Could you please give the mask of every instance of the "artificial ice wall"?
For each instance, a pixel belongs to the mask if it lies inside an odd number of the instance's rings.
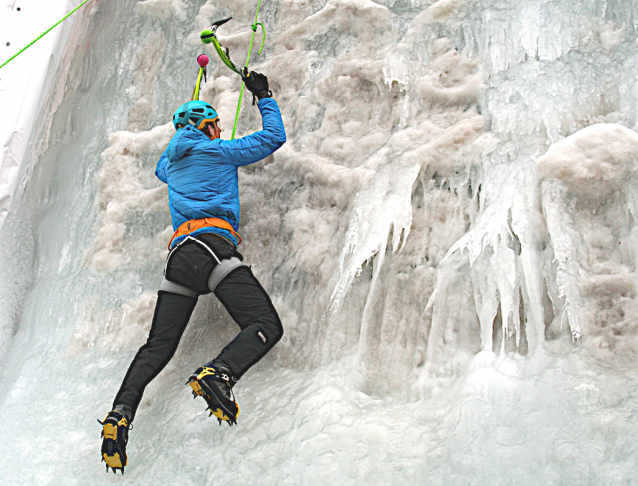
[[[252,68],[266,74],[283,115],[289,141],[275,155],[240,171],[242,253],[272,298],[286,329],[282,342],[235,387],[241,410],[238,427],[220,429],[183,385],[188,376],[235,335],[235,325],[213,296],[201,298],[173,362],[148,388],[131,433],[124,484],[350,485],[367,484],[443,485],[630,484],[638,479],[637,446],[636,305],[638,110],[637,2],[606,0],[397,0],[263,0],[259,17],[268,34],[263,54],[252,56]],[[233,16],[220,30],[220,40],[240,63],[245,54],[256,6],[254,1],[98,0],[78,15],[52,92],[44,92],[38,143],[32,143],[27,181],[19,207],[8,216],[0,234],[1,420],[0,460],[5,484],[112,484],[99,463],[99,426],[135,352],[147,337],[171,231],[166,188],[153,175],[155,163],[174,132],[170,115],[190,97],[197,71],[196,55],[207,51],[212,61],[201,97],[219,110],[225,139],[230,136],[241,81],[198,38],[211,21]],[[246,96],[239,123],[239,136],[260,129],[258,112]]]

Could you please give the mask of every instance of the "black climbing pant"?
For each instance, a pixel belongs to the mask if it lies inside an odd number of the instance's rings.
[[[226,346],[214,360],[223,362],[237,380],[281,339],[283,330],[279,317],[269,297],[248,266],[242,265],[230,271],[213,292],[242,330],[236,338]],[[126,412],[132,422],[145,388],[161,371],[173,356],[197,302],[197,296],[191,296],[160,290],[148,339],[135,356],[114,401],[113,408]],[[243,258],[231,243],[213,234],[197,235],[198,242],[188,240],[172,251],[168,258],[165,276],[167,280],[187,288],[200,295],[210,293],[208,286],[209,277],[218,264],[211,251],[222,261],[231,257]]]

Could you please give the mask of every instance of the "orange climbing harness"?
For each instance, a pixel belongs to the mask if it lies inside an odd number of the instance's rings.
[[[191,233],[206,227],[215,227],[229,231],[237,240],[239,245],[242,240],[240,236],[227,221],[219,218],[204,218],[200,219],[190,220],[180,225],[173,235],[168,245],[168,249],[171,250],[171,245],[174,239]]]

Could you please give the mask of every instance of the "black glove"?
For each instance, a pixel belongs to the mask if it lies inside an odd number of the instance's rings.
[[[255,71],[248,72],[247,68],[244,68],[242,79],[245,84],[247,89],[253,94],[253,104],[255,104],[255,97],[259,100],[271,97],[272,93],[269,89],[268,78],[264,75],[260,73],[256,73]]]

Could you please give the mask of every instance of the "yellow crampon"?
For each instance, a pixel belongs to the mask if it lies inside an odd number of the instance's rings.
[[[207,410],[219,420],[220,425],[223,420],[231,426],[236,423],[236,419],[240,412],[238,403],[234,399],[230,385],[228,376],[212,367],[204,367],[199,369],[192,375],[187,383],[192,387],[194,397],[200,396],[204,398],[208,405]],[[216,393],[216,384],[210,384],[203,380],[206,376],[218,383],[223,387],[227,387],[229,397],[225,396],[218,388]]]
[[[107,415],[103,421],[98,421],[103,427],[102,434],[103,440],[101,454],[102,452],[102,459],[106,464],[107,473],[110,466],[114,473],[119,469],[124,473],[124,468],[127,464],[126,445],[128,441],[128,435],[129,425],[127,420],[118,410],[113,410]]]

